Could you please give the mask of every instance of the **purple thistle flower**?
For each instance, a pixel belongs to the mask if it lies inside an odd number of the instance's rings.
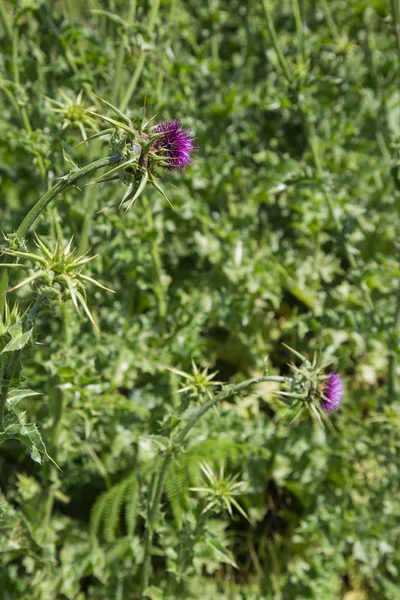
[[[166,121],[158,125],[156,129],[156,133],[165,133],[155,141],[153,148],[156,152],[161,150],[160,154],[165,157],[167,164],[165,168],[169,170],[175,170],[182,169],[193,160],[189,153],[199,150],[193,144],[195,138],[191,137],[191,131],[183,129],[179,120],[170,121]]]
[[[323,389],[324,399],[322,403],[322,409],[328,413],[339,408],[343,398],[344,394],[344,387],[342,378],[340,374],[333,372],[329,374],[329,377],[325,384]]]

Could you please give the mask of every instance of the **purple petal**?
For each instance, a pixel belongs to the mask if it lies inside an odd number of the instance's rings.
[[[324,388],[324,399],[322,403],[322,407],[324,411],[329,412],[338,409],[342,401],[344,394],[344,387],[342,378],[340,374],[333,372],[331,372]]]
[[[192,159],[190,155],[191,152],[195,152],[199,149],[193,145],[195,139],[191,135],[191,131],[183,129],[179,120],[170,121],[166,121],[158,125],[156,129],[156,133],[165,133],[155,143],[153,147],[156,152],[158,151],[164,157],[167,163],[166,169],[172,170],[183,169],[185,165],[191,163]]]

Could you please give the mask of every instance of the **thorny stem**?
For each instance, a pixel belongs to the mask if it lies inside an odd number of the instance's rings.
[[[4,428],[4,420],[6,401],[15,371],[19,362],[23,350],[16,350],[11,353],[10,359],[4,369],[0,383],[0,425],[3,430]],[[47,296],[44,292],[38,296],[35,302],[27,312],[23,326],[23,331],[25,332],[31,329],[37,316],[46,300]]]
[[[97,160],[79,169],[74,170],[64,176],[38,200],[25,217],[17,230],[15,234],[15,242],[21,243],[32,226],[50,202],[60,193],[69,186],[74,184],[80,179],[86,175],[96,170],[109,165],[120,160],[120,155],[118,154],[112,156]],[[4,268],[0,278],[0,315],[3,310],[8,282],[8,277],[7,268]]]
[[[75,170],[60,179],[49,191],[44,194],[32,208],[21,223],[16,233],[16,241],[22,241],[36,220],[51,201],[68,186],[73,185],[80,179],[86,175],[96,170],[109,165],[120,160],[120,154],[100,159],[89,164],[84,167]]]
[[[176,455],[171,447],[167,452],[161,465],[154,493],[153,495],[154,478],[152,481],[152,488],[150,496],[150,504],[146,528],[146,534],[144,548],[144,560],[142,569],[141,584],[141,598],[144,598],[149,583],[151,563],[151,557],[155,525],[156,520],[158,513],[168,468],[171,462]],[[263,377],[254,378],[247,380],[236,385],[229,385],[213,398],[198,410],[189,421],[178,433],[173,441],[173,447],[177,449],[184,443],[189,433],[205,413],[206,413],[220,402],[236,395],[247,388],[262,382],[272,382],[283,383],[291,378],[276,376],[261,376]]]

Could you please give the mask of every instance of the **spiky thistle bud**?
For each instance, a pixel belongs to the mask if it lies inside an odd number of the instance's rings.
[[[92,116],[96,116],[112,126],[90,137],[91,139],[105,135],[110,135],[110,142],[111,150],[117,158],[117,165],[92,183],[98,183],[115,179],[121,179],[128,187],[122,199],[118,204],[120,209],[124,204],[127,211],[131,208],[143,191],[149,182],[170,203],[158,182],[157,169],[162,168],[172,171],[182,169],[192,161],[191,153],[199,149],[193,145],[194,140],[190,131],[183,129],[179,120],[167,121],[157,124],[153,124],[154,118],[144,121],[140,119],[132,120],[125,115],[110,103],[98,97],[101,101],[113,111],[117,118],[111,118],[89,110],[85,111]],[[109,207],[99,212],[105,212]]]
[[[301,359],[302,363],[299,367],[293,364],[289,365],[295,375],[290,379],[290,383],[287,390],[282,390],[275,393],[285,397],[292,401],[290,409],[293,412],[295,420],[304,410],[308,410],[321,424],[326,419],[328,414],[340,407],[344,394],[344,387],[342,378],[340,374],[334,372],[326,373],[327,369],[330,363],[325,361],[323,357],[315,355],[312,362],[300,353],[286,346],[294,354]]]

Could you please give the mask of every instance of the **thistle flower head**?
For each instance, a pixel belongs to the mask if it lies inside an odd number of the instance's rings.
[[[323,355],[315,355],[312,361],[297,351],[287,346],[286,347],[301,360],[301,365],[297,366],[293,364],[289,365],[293,373],[293,377],[288,380],[286,390],[281,390],[274,393],[283,397],[285,403],[290,405],[290,411],[294,416],[293,420],[297,419],[306,409],[321,425],[324,421],[328,421],[327,416],[339,407],[342,401],[344,394],[344,387],[341,375],[335,372],[326,372],[332,361],[325,359]]]
[[[344,394],[344,390],[343,381],[341,375],[335,372],[331,372],[328,379],[325,384],[323,394],[324,399],[322,403],[322,407],[325,412],[329,413],[339,407],[342,401]]]
[[[194,139],[191,134],[191,131],[183,129],[179,120],[166,121],[156,126],[156,133],[161,134],[154,144],[153,149],[156,153],[160,153],[164,158],[166,163],[165,167],[169,170],[177,170],[185,168],[185,164],[190,164],[193,160],[189,153],[197,152],[197,147],[193,146]]]
[[[85,108],[85,113],[91,117],[96,117],[107,123],[109,127],[90,136],[88,140],[104,136],[110,136],[110,146],[114,156],[116,165],[91,183],[100,183],[120,178],[126,185],[127,189],[121,200],[117,203],[120,209],[124,206],[126,211],[131,209],[149,183],[170,203],[158,181],[157,168],[163,168],[171,171],[182,169],[193,160],[189,154],[198,150],[193,144],[194,140],[190,130],[183,129],[179,120],[167,121],[154,125],[154,117],[148,120],[143,118],[131,119],[117,108],[107,101],[94,94],[103,104],[113,111],[115,117],[109,117]],[[100,212],[105,212],[114,205],[102,208]]]

